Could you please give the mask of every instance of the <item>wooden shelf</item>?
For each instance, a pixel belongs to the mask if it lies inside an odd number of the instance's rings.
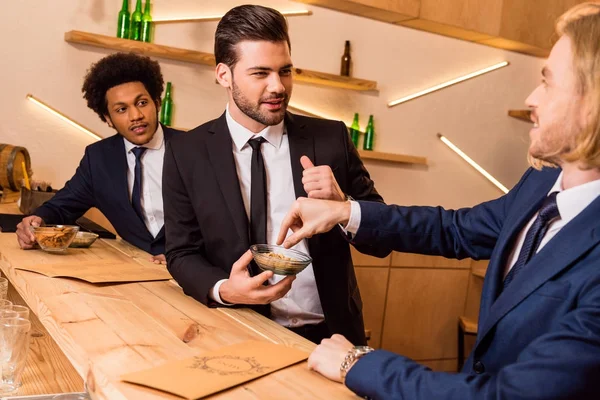
[[[533,123],[530,118],[531,112],[530,110],[508,110],[508,116],[521,120],[526,122]]]
[[[150,56],[203,65],[215,66],[215,59],[213,54],[161,45],[117,38],[108,36],[73,30],[65,33],[64,37],[65,41],[72,43],[88,45],[102,48],[135,53]],[[298,82],[307,83],[323,86],[360,91],[364,91],[377,92],[377,82],[373,81],[336,75],[299,68],[294,68],[294,80]]]
[[[374,160],[391,162],[398,163],[405,163],[412,164],[427,165],[427,159],[424,157],[407,155],[387,153],[375,151],[362,150],[358,150],[359,153],[362,159],[369,160]]]

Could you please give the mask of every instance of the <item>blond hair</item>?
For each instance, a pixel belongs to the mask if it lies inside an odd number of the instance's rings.
[[[600,2],[586,2],[573,7],[563,14],[556,22],[556,32],[559,37],[566,36],[571,40],[573,52],[573,64],[579,91],[590,111],[590,116],[584,129],[575,136],[568,147],[568,152],[560,154],[561,160],[568,162],[579,162],[584,169],[600,168]],[[530,163],[538,169],[550,163],[530,157]]]

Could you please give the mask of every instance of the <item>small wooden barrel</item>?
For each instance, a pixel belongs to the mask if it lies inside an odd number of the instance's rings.
[[[26,148],[7,144],[0,144],[0,186],[6,189],[9,189],[16,192],[21,189],[23,176],[22,162],[26,162],[25,163],[28,174],[30,178],[32,174],[30,156]]]

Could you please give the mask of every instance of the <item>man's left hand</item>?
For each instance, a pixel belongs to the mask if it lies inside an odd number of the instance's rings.
[[[166,258],[164,254],[161,254],[157,255],[151,256],[150,261],[156,263],[154,264],[159,264],[166,265],[167,263]]]
[[[343,335],[335,334],[329,339],[324,339],[311,354],[308,360],[308,367],[333,381],[342,382],[340,371],[341,365],[349,351],[354,347]]]
[[[338,184],[331,169],[328,165],[315,166],[307,156],[302,156],[300,160],[301,164],[304,168],[302,182],[305,190],[309,198],[321,199],[339,201],[345,200],[345,196]]]

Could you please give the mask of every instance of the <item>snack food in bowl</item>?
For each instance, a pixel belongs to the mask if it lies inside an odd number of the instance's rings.
[[[302,271],[312,262],[312,258],[306,254],[293,249],[287,249],[280,246],[265,244],[258,244],[250,246],[254,260],[260,269],[264,271],[272,271],[276,274],[281,275],[295,275]]]
[[[91,232],[87,232],[79,231],[71,243],[69,247],[74,248],[87,248],[91,246],[99,236],[99,235]]]
[[[37,242],[42,250],[53,252],[61,252],[67,249],[79,230],[79,226],[65,225],[47,225],[38,227],[32,226],[30,228]]]

